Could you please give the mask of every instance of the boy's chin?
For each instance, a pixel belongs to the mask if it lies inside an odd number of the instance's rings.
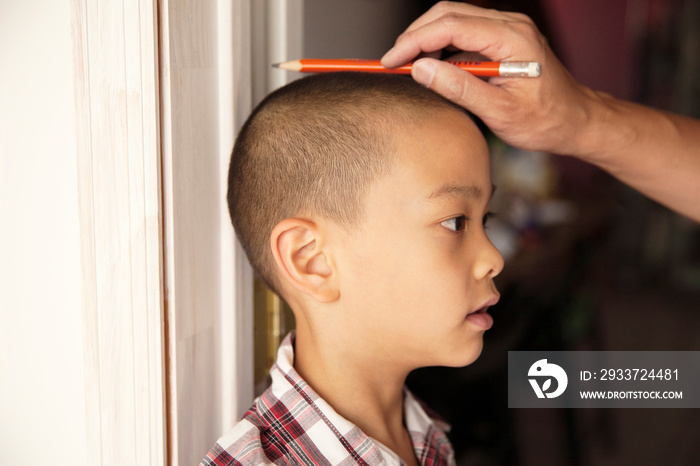
[[[456,368],[468,366],[477,360],[481,353],[483,348],[483,339],[479,339],[478,343],[475,341],[471,348],[452,354],[450,358],[441,365],[447,367],[452,367]]]

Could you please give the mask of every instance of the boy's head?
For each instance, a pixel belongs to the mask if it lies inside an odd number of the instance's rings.
[[[370,183],[387,172],[395,156],[397,129],[420,121],[439,109],[455,108],[452,104],[405,77],[342,72],[315,75],[294,81],[267,96],[248,118],[236,141],[229,170],[228,203],[233,225],[253,267],[262,279],[276,291],[281,291],[269,243],[272,228],[283,219],[303,214],[318,215],[349,229],[355,229],[363,213],[363,197]]]
[[[336,328],[337,338],[364,338],[363,347],[376,357],[400,354],[407,367],[426,365],[466,365],[477,357],[481,349],[483,331],[490,326],[491,318],[483,310],[498,299],[492,280],[502,269],[502,258],[485,236],[483,225],[492,191],[486,142],[470,119],[446,100],[406,78],[388,75],[329,73],[300,79],[271,94],[260,104],[243,127],[235,145],[229,175],[228,202],[235,230],[256,272],[286,298],[309,298],[314,302],[341,303],[342,312],[324,315],[325,323]]]

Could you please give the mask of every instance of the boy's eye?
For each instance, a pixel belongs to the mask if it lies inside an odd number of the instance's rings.
[[[467,218],[463,215],[457,217],[451,218],[442,222],[440,224],[449,230],[457,232],[463,230]]]

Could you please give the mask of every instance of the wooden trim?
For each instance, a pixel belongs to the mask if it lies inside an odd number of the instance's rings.
[[[224,201],[221,205],[222,279],[221,283],[222,301],[222,395],[222,432],[228,431],[250,406],[253,399],[253,273],[245,254],[235,237],[230,221],[227,205]],[[228,168],[235,137],[252,109],[251,80],[251,4],[247,1],[231,2],[224,0],[219,2],[219,77],[220,149],[219,154],[220,198],[225,200],[227,191]]]
[[[233,424],[252,401],[252,331],[252,284],[250,268],[236,243],[230,224],[225,197],[228,166],[235,131],[238,121],[233,102],[246,98],[250,90],[240,86],[233,62],[239,39],[248,42],[235,27],[246,26],[245,12],[248,1],[231,3],[224,0],[204,0],[197,2],[178,0],[160,0],[160,11],[163,184],[167,309],[169,352],[171,465],[192,464],[198,462],[219,436]]]
[[[165,391],[163,371],[164,364],[159,109],[156,2],[145,1],[102,2],[98,0],[71,0],[71,17],[74,47],[78,176],[84,321],[86,406],[89,463],[99,465],[164,465],[166,461],[164,410]]]

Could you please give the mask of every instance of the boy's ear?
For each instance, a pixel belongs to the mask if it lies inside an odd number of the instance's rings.
[[[278,223],[273,229],[270,240],[271,249],[277,266],[279,275],[293,287],[319,302],[326,303],[336,301],[340,295],[336,282],[334,272],[323,249],[323,242],[317,225],[313,222],[307,220],[295,218],[288,218]]]

